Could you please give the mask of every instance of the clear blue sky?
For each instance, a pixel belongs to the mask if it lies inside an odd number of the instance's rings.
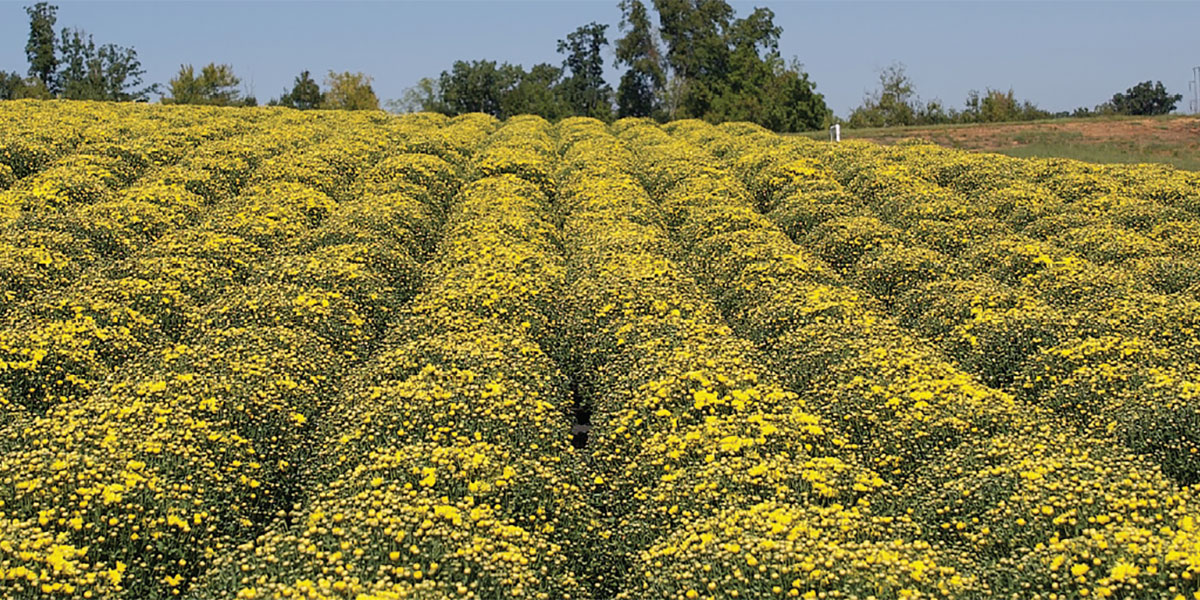
[[[1048,3],[1018,2],[808,2],[764,0],[732,3],[740,17],[756,6],[770,6],[783,30],[781,54],[800,59],[837,115],[845,116],[877,82],[877,70],[895,61],[904,62],[922,99],[939,98],[951,106],[960,106],[969,89],[1009,88],[1049,111],[1094,105],[1144,79],[1162,80],[1170,92],[1186,95],[1179,108],[1187,110],[1192,66],[1200,66],[1200,2]],[[82,27],[98,41],[135,47],[151,81],[166,83],[183,63],[229,63],[260,102],[279,95],[303,68],[320,75],[331,69],[368,72],[381,99],[396,98],[423,76],[435,76],[457,59],[484,58],[528,65],[540,62],[561,63],[555,43],[579,25],[592,21],[610,24],[610,39],[619,36],[617,1],[490,1],[422,2],[59,2],[58,27]],[[26,71],[24,47],[29,29],[22,2],[0,0],[0,69]],[[619,74],[612,66],[609,48],[609,81],[615,86]]]

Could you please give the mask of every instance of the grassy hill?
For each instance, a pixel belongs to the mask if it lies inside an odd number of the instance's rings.
[[[1169,115],[1158,117],[1118,117],[1079,119],[1069,118],[1016,123],[1005,123],[854,129],[842,128],[842,139],[867,139],[886,144],[909,138],[923,138],[944,146],[968,150],[999,153],[1017,157],[1062,157],[1094,162],[1111,163],[1160,162],[1191,170],[1200,170],[1200,117],[1189,115]],[[828,140],[828,132],[810,132],[802,135],[819,140]]]

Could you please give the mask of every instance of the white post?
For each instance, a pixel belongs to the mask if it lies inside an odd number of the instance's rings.
[[[836,124],[830,127],[830,140],[833,142],[840,142],[840,124]]]

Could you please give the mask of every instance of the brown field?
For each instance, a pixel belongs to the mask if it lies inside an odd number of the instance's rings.
[[[1128,117],[1077,119],[1059,119],[1029,122],[885,128],[856,130],[843,128],[843,139],[866,139],[890,145],[902,139],[922,138],[944,146],[974,151],[995,152],[1018,157],[1063,157],[1096,162],[1160,162],[1191,170],[1200,170],[1200,116],[1171,116],[1159,117]],[[806,135],[815,139],[827,139],[826,132],[813,132]]]

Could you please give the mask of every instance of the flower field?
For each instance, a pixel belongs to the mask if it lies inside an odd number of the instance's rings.
[[[794,598],[1200,598],[1200,454],[1200,174],[1151,165],[1109,165],[967,153],[923,144],[818,143],[743,124],[598,120],[337,112],[21,101],[0,105],[0,598],[597,599]]]

